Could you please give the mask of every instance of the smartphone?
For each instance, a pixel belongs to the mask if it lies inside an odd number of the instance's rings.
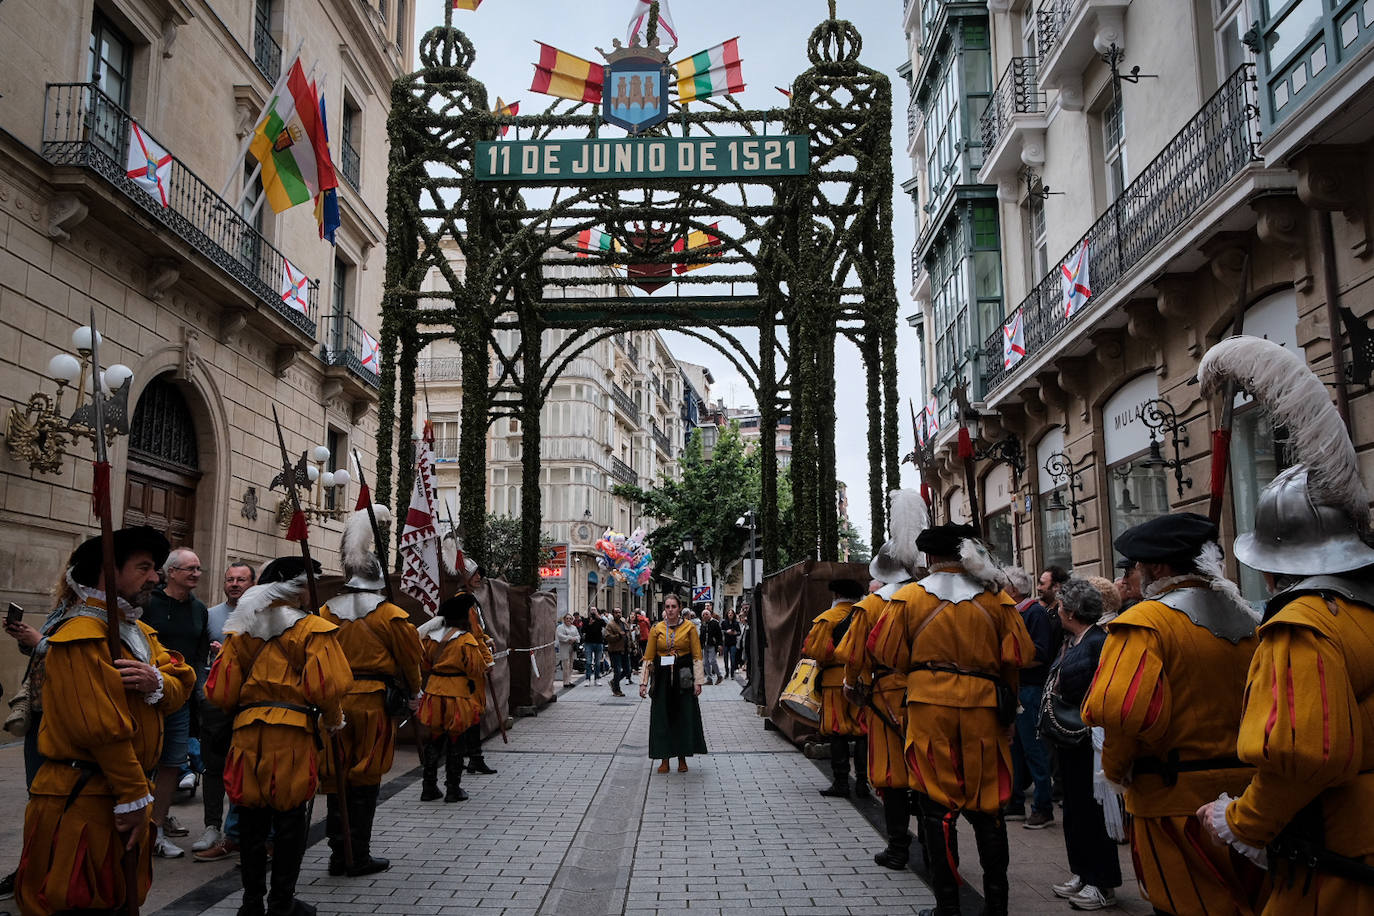
[[[23,608],[15,603],[11,602],[8,606],[8,611],[5,620],[6,626],[16,625],[22,622],[24,612]]]

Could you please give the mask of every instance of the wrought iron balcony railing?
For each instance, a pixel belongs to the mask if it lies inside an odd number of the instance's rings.
[[[452,462],[458,460],[460,439],[452,436],[452,438],[436,438],[434,442],[435,459],[439,462]]]
[[[672,453],[671,441],[667,435],[659,429],[657,425],[653,425],[651,429],[651,433],[653,440],[660,449],[667,455],[671,457]]]
[[[346,315],[332,314],[322,319],[325,326],[321,356],[324,363],[331,366],[343,366],[371,387],[378,388],[380,380],[380,353],[376,339],[371,337],[354,318]]]
[[[612,387],[610,391],[613,402],[631,418],[634,425],[638,426],[640,414],[639,409],[631,397],[617,387]]]
[[[1038,43],[1038,62],[1042,64],[1052,51],[1069,19],[1072,14],[1075,0],[1049,0],[1040,6],[1036,14],[1036,28]]]
[[[462,378],[462,361],[460,357],[443,357],[417,360],[417,379],[427,380],[444,381],[458,380]]]
[[[257,68],[268,81],[275,85],[280,76],[282,63],[282,49],[265,28],[257,27],[254,33],[254,62]]]
[[[917,102],[917,97],[913,94],[909,100],[907,111],[908,141],[908,147],[913,146],[923,127],[924,114]]]
[[[341,157],[340,161],[341,167],[341,173],[355,191],[360,190],[360,156],[347,137],[341,139],[340,145]]]
[[[626,340],[626,350],[632,364],[638,367],[639,363],[639,352],[638,348],[631,338]]]
[[[1012,59],[997,86],[980,120],[984,152],[990,153],[1005,134],[1015,115],[1042,113],[1046,108],[1046,94],[1039,89],[1037,82],[1037,59],[1033,57],[1017,57]]]
[[[1035,357],[1094,306],[1120,279],[1208,203],[1210,198],[1256,159],[1255,147],[1258,141],[1253,65],[1247,64],[1237,69],[1184,127],[1176,134],[1019,305],[1022,310],[1027,359]],[[1060,279],[1060,265],[1077,255],[1086,239],[1089,248],[1091,296],[1085,307],[1066,317]],[[1003,329],[995,328],[982,345],[984,392],[990,393],[1007,378],[1002,349]]]
[[[234,208],[174,155],[166,167],[157,198],[129,177],[126,165],[133,131],[133,118],[93,83],[60,83],[47,85],[41,154],[53,164],[88,168],[100,175],[133,203],[227,273],[306,336],[315,339],[318,283],[309,284],[305,313],[287,303],[282,293],[286,259]],[[139,132],[146,141],[157,142],[140,126]]]
[[[617,480],[625,484],[634,485],[638,485],[638,475],[630,466],[617,457],[611,456],[611,475]]]

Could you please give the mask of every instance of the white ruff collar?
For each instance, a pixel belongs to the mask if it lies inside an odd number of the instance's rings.
[[[469,631],[449,625],[441,616],[435,616],[417,628],[418,635],[422,639],[428,638],[435,642],[444,643]]]
[[[65,576],[67,584],[77,595],[83,603],[93,600],[104,606],[106,598],[106,594],[103,590],[86,586],[79,583],[73,578],[69,569]],[[132,605],[122,597],[117,596],[116,599],[119,610],[126,621],[136,621],[142,618],[143,608]]]
[[[382,595],[372,592],[351,592],[341,594],[329,600],[326,604],[332,614],[341,620],[355,621],[364,618],[374,611],[385,600]]]
[[[227,618],[222,628],[226,634],[237,633],[266,640],[279,636],[306,616],[305,612],[291,604],[298,601],[306,584],[306,576],[302,575],[288,582],[277,582],[254,586],[246,590],[239,600],[237,605]]]

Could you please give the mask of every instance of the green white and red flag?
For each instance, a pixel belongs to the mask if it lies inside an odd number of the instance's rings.
[[[598,229],[586,229],[579,232],[576,243],[577,257],[582,258],[589,257],[594,254],[609,253],[616,249],[616,245],[612,236]]]
[[[725,42],[675,64],[679,102],[683,103],[741,91],[746,87],[743,80],[737,37]]]
[[[329,151],[327,135],[320,114],[319,101],[297,58],[292,66],[284,88],[271,98],[255,129],[249,151],[262,165],[261,178],[268,204],[278,213],[297,205],[311,201],[318,193],[337,187],[337,180]]]

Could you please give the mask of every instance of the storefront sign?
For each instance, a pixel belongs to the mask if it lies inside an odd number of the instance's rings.
[[[1105,463],[1109,466],[1119,463],[1148,448],[1151,432],[1139,415],[1140,407],[1147,402],[1159,397],[1157,376],[1152,372],[1148,372],[1123,385],[1103,406],[1102,413]]]
[[[568,572],[568,545],[560,544],[553,547],[551,558],[539,567],[539,577],[544,580],[562,580],[567,578]]]
[[[803,175],[809,172],[809,138],[800,134],[769,137],[671,137],[641,139],[508,141],[478,142],[475,157],[475,177],[480,181],[507,181],[577,184],[601,180],[683,178],[711,180],[740,177],[757,178]]]
[[[1059,452],[1063,452],[1065,447],[1065,437],[1062,427],[1055,427],[1043,436],[1035,448],[1035,457],[1038,476],[1038,494],[1045,494],[1066,483],[1062,478],[1056,481],[1045,469],[1045,465],[1050,455]]]

